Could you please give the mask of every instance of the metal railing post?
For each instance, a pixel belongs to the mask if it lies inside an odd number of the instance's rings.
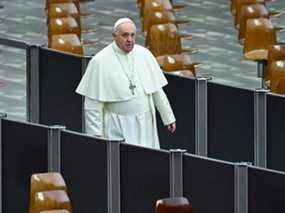
[[[234,195],[235,199],[234,204],[234,213],[248,213],[248,163],[244,162],[241,163],[237,163],[235,166],[235,183],[234,188],[235,186]]]
[[[48,171],[51,172],[61,172],[61,131],[65,129],[65,126],[55,125],[54,126],[50,126],[48,132]]]
[[[257,63],[257,76],[261,78],[261,87],[264,89],[266,89],[266,84],[265,79],[266,71],[267,61],[265,60],[258,60]]]
[[[26,53],[26,62],[27,70],[26,74],[27,84],[26,88],[27,100],[27,120],[34,123],[39,123],[40,121],[40,87],[39,83],[40,79],[39,73],[40,69],[40,47],[37,45],[29,45],[31,46],[27,46]]]
[[[255,90],[254,99],[254,165],[262,167],[266,167],[267,165],[267,96],[268,90],[262,89],[257,89]]]
[[[208,79],[204,78],[197,78],[195,84],[195,138],[196,136],[195,143],[195,154],[203,156],[207,156],[207,104],[207,83]]]
[[[108,213],[119,213],[121,212],[121,208],[120,187],[120,141],[109,141],[107,145],[107,171],[108,177],[107,175],[108,181],[108,209]]]
[[[183,153],[187,152],[185,151],[187,150],[173,149],[175,150],[170,150],[170,197],[182,197],[183,195]]]

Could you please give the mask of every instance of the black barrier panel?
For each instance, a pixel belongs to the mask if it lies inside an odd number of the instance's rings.
[[[268,168],[273,169],[285,171],[285,157],[284,153],[285,147],[285,140],[284,142],[285,134],[285,127],[284,123],[285,117],[285,98],[278,96],[270,94],[267,97],[267,164]]]
[[[74,213],[91,213],[89,212],[103,213],[107,213],[107,143],[103,141],[90,137],[66,131],[63,131],[61,137],[62,169],[62,173],[66,181],[73,207]]]
[[[147,149],[126,144],[121,144],[120,160],[121,162],[121,212],[134,212],[139,213],[154,212],[155,202],[157,199],[162,198],[169,197],[169,153],[165,151],[162,151]]]
[[[47,128],[41,126],[7,120],[3,120],[2,127],[2,171],[3,175],[2,184],[3,189],[2,193],[3,197],[3,213],[17,213],[21,212],[25,213],[28,212],[30,189],[30,176],[35,173],[47,172]]]
[[[57,124],[66,126],[67,129],[78,131],[82,131],[82,101],[81,96],[75,93],[75,90],[82,76],[82,58],[57,52],[48,49],[40,48],[40,72],[39,76],[40,80],[40,123],[49,125],[53,125]]]
[[[254,91],[230,87],[213,83],[209,83],[208,86],[208,156],[214,158],[230,161],[241,161],[254,162]]]
[[[158,121],[158,128],[159,132],[160,144],[162,149],[186,149],[190,153],[195,153],[195,80],[177,76],[169,74],[166,74],[168,85],[163,89],[166,93],[175,115],[176,119],[177,128],[174,134],[169,133],[159,117]]]
[[[248,202],[249,208],[248,212],[253,213],[263,213],[280,212],[284,208],[285,198],[284,193],[285,195],[285,174],[256,168],[248,168]]]
[[[230,163],[225,163],[217,161],[212,160],[208,160],[192,156],[185,154],[183,160],[183,173],[184,195],[186,197],[190,200],[193,206],[193,212],[214,213],[212,212],[227,213],[234,213],[234,165]]]

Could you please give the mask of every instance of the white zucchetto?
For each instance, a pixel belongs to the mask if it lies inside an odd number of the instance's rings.
[[[130,18],[124,17],[125,18],[121,18],[116,21],[113,27],[113,32],[116,32],[121,24],[126,23],[132,23],[134,26],[135,28],[135,24]]]

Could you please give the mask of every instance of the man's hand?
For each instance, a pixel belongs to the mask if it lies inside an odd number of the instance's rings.
[[[176,129],[176,123],[174,123],[176,122],[172,123],[168,125],[167,126],[168,131],[172,133],[174,133]]]

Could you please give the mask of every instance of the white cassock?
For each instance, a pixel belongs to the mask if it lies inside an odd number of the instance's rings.
[[[162,88],[168,83],[157,62],[148,49],[136,44],[130,53],[125,53],[113,42],[98,53],[92,58],[81,81],[76,90],[77,93],[85,96],[85,111],[86,133],[92,135],[102,136],[111,140],[124,140],[128,143],[154,148],[159,148],[159,143],[156,123],[155,108],[157,108],[162,118],[164,126],[175,122],[175,118],[168,100]]]

